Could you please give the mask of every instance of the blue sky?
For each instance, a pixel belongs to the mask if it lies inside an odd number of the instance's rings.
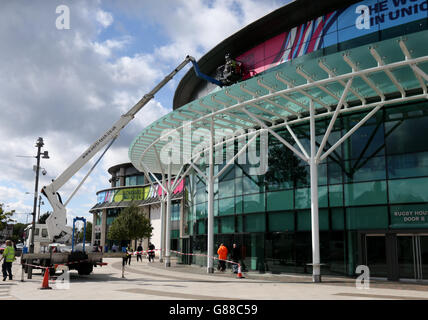
[[[2,43],[0,54],[0,107],[1,112],[0,127],[0,200],[8,210],[16,210],[15,219],[21,222],[32,219],[26,214],[32,211],[35,172],[31,171],[36,159],[15,157],[19,155],[36,155],[34,144],[40,135],[45,141],[44,149],[49,151],[51,159],[42,161],[41,165],[49,174],[40,178],[40,188],[63,172],[87,147],[161,79],[189,54],[198,59],[218,43],[248,24],[289,2],[285,0],[176,0],[148,1],[126,0],[119,1],[109,0],[88,1],[76,0],[46,1],[39,0],[30,2],[4,1],[0,4],[0,39]],[[171,110],[174,91],[181,77],[185,74],[185,69],[160,92],[126,128],[87,181],[68,206],[68,224],[73,216],[83,216],[92,219],[88,211],[96,202],[96,191],[109,187],[107,169],[111,166],[123,162],[128,162],[128,147],[136,135],[145,127]],[[63,4],[70,8],[70,30],[58,30],[55,26],[57,6]],[[59,190],[63,199],[67,198],[94,161],[96,157]],[[40,209],[42,213],[51,209],[46,200]]]

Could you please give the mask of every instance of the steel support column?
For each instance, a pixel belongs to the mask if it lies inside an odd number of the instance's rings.
[[[209,153],[207,185],[208,189],[208,219],[207,242],[207,273],[214,273],[213,261],[212,257],[214,253],[214,162],[214,146],[213,148],[214,140],[214,122],[211,118],[210,131]]]
[[[315,116],[314,104],[311,99],[310,108],[310,150],[311,148],[310,164],[311,208],[311,221],[312,243],[312,252],[313,282],[321,282],[320,261],[319,225],[318,195],[318,165],[316,156],[317,152],[316,147],[315,120],[314,116]]]
[[[159,259],[160,263],[163,263],[163,258],[165,254],[164,255],[165,247],[165,199],[163,189],[162,191],[162,195],[160,198],[160,211],[161,229],[161,233],[160,254]],[[165,177],[163,180],[163,183],[165,183]]]
[[[170,259],[170,254],[171,232],[171,194],[172,190],[170,190],[171,178],[171,163],[169,163],[168,166],[168,183],[166,199],[166,221],[165,226],[166,224],[165,233],[166,233],[165,238],[166,238],[165,242],[165,267],[170,267],[171,264]]]

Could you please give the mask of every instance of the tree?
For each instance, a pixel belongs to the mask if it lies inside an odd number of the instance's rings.
[[[14,243],[23,242],[24,240],[24,231],[28,224],[17,223],[13,225],[13,234],[11,239]]]
[[[134,239],[147,238],[151,237],[153,228],[150,223],[150,220],[140,213],[138,208],[134,205],[121,210],[123,211],[119,215],[113,222],[109,229],[108,235],[108,239],[121,241],[124,240],[129,241]]]
[[[43,214],[39,217],[38,223],[41,224],[45,224],[47,219],[51,214],[51,212],[47,212]]]
[[[88,221],[87,221],[86,225],[86,229],[85,242],[89,242],[91,241],[92,231],[92,223]],[[82,242],[83,240],[83,228],[79,231],[78,238],[79,242]]]
[[[0,203],[0,230],[3,230],[9,222],[14,222],[14,220],[10,218],[12,217],[12,216],[15,212],[15,210],[9,211],[11,212],[6,212],[3,208],[4,204]]]

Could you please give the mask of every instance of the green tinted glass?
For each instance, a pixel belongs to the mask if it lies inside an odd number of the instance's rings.
[[[293,209],[293,190],[285,190],[287,191],[269,192],[267,194],[267,211],[286,210]]]
[[[251,195],[244,196],[244,211],[245,213],[258,212],[265,211],[265,196],[264,192],[259,194]]]
[[[346,219],[347,229],[373,229],[388,228],[388,210],[386,206],[374,206],[372,207],[368,207],[346,208]]]
[[[221,233],[234,233],[235,231],[235,217],[233,216],[229,216],[231,217],[225,217],[221,218]]]
[[[298,209],[303,209],[310,208],[310,188],[305,188],[301,189],[296,189],[295,192],[295,208]]]
[[[348,206],[362,205],[375,204],[383,204],[387,202],[386,185],[386,181],[377,181],[371,182],[349,184],[345,184],[345,205]]]
[[[269,214],[268,218],[269,230],[271,232],[276,232],[293,231],[294,229],[294,212],[290,211],[292,212],[285,212]]]
[[[266,231],[265,215],[263,214],[254,214],[250,215],[246,215],[245,218],[245,232],[262,232]]]
[[[388,182],[389,186],[389,198],[391,203],[395,203],[428,202],[428,178],[417,178],[415,179],[407,179],[391,180]]]
[[[343,206],[343,185],[330,185],[329,188],[329,193],[330,207],[341,206]]]
[[[235,206],[235,198],[233,197],[231,198],[223,199],[219,200],[219,215],[227,215],[234,214]]]

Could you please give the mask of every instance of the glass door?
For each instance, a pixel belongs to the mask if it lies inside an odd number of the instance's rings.
[[[367,234],[365,237],[365,258],[366,264],[369,268],[370,272],[370,276],[377,277],[387,277],[388,269],[387,270],[386,247],[386,239],[385,234]]]
[[[422,234],[417,235],[413,234],[397,234],[397,253],[398,261],[399,279],[412,279],[419,280],[428,279],[428,235]]]

